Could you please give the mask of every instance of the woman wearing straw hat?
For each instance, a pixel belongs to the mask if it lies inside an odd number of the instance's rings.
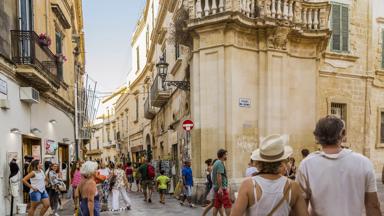
[[[254,176],[244,180],[240,187],[238,197],[232,211],[231,216],[241,216],[245,214],[249,216],[267,215],[268,216],[276,215],[281,216],[288,216],[291,212],[299,216],[307,216],[308,214],[306,205],[301,193],[300,188],[298,184],[281,175],[282,170],[286,168],[287,160],[293,152],[291,147],[287,145],[288,143],[288,136],[284,135],[270,135],[260,142],[260,148],[253,152],[251,156],[251,159],[256,162],[259,173]]]

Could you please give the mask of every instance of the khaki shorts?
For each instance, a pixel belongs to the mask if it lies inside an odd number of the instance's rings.
[[[151,190],[153,189],[153,185],[154,185],[152,180],[142,180],[141,185],[142,185],[142,189],[146,190],[147,188]]]

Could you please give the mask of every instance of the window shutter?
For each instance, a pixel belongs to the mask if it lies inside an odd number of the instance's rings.
[[[382,56],[381,65],[384,70],[384,28],[382,31]]]
[[[341,48],[341,33],[340,18],[341,6],[336,4],[332,5],[332,49],[335,50],[340,50]]]
[[[341,26],[342,44],[342,51],[348,51],[348,47],[349,31],[349,8],[345,6],[342,6],[341,9],[342,9],[341,14]]]

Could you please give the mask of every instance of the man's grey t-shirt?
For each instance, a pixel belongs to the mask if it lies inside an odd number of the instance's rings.
[[[337,154],[326,154],[323,152],[315,152],[309,155],[306,159],[302,161],[297,174],[296,179],[303,190],[305,198],[310,200],[312,210],[311,215],[332,216],[361,216],[365,207],[364,202],[365,192],[377,192],[377,186],[373,166],[369,159],[360,154],[356,153],[351,150],[344,149]]]

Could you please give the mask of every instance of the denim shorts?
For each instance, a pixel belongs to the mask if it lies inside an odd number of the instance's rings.
[[[38,191],[34,191],[30,193],[30,198],[32,202],[40,202],[41,200],[49,198],[47,191],[42,192]]]

